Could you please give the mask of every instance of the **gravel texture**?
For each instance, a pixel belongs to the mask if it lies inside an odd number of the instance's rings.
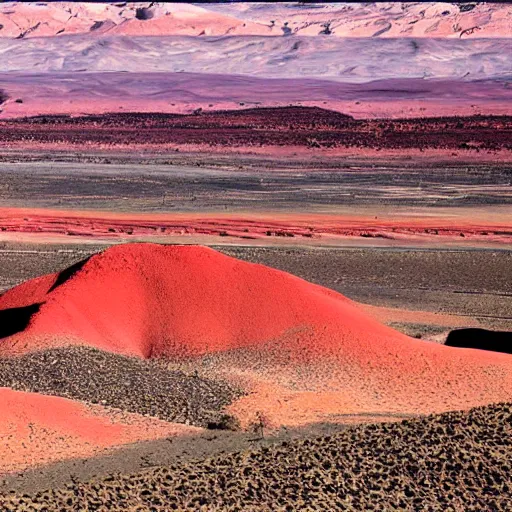
[[[341,147],[391,149],[436,148],[464,150],[511,149],[512,116],[460,116],[402,119],[356,119],[338,112],[317,107],[290,106],[286,107],[251,108],[243,110],[212,111],[186,115],[155,113],[112,113],[86,116],[46,115],[0,121],[3,142],[21,148],[24,143],[37,144],[57,143],[63,147],[69,144],[85,145],[89,148],[95,145],[123,146],[136,144],[166,147],[170,144],[203,145],[207,147],[302,146],[311,149]]]
[[[498,404],[474,409],[468,412],[460,411],[390,424],[360,426],[341,433],[315,439],[295,440],[271,447],[219,456],[201,461],[159,467],[134,475],[115,475],[88,483],[71,485],[64,489],[21,495],[11,493],[0,496],[0,508],[6,511],[36,510],[97,511],[242,510],[246,511],[345,510],[353,511],[386,510],[492,511],[509,510],[512,502],[512,486],[510,480],[512,453],[512,404]]]
[[[180,371],[166,369],[157,362],[141,360],[105,352],[86,347],[68,347],[32,353],[21,357],[0,359],[0,387],[8,387],[21,391],[36,392],[119,408],[127,411],[155,417],[169,421],[201,426],[220,420],[223,408],[242,393],[224,383],[207,379],[194,375],[188,375]]]

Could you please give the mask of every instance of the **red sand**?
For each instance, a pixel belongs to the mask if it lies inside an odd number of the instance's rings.
[[[498,208],[486,207],[483,211],[458,209],[431,209],[426,213],[417,207],[413,213],[396,208],[389,214],[380,211],[378,217],[370,216],[372,212],[365,208],[365,217],[353,209],[350,213],[330,214],[285,214],[277,212],[260,214],[197,214],[128,214],[112,212],[96,212],[34,209],[0,208],[0,239],[5,238],[10,234],[56,235],[65,237],[96,238],[116,240],[135,240],[139,237],[150,238],[175,237],[203,235],[223,237],[224,242],[234,239],[250,240],[281,241],[303,243],[313,239],[324,243],[344,239],[372,240],[376,242],[388,241],[431,242],[438,244],[445,242],[459,242],[505,244],[512,244],[512,231],[507,212]]]
[[[57,274],[49,274],[25,282],[17,286],[18,290],[16,294],[9,294],[4,296],[0,295],[0,300],[2,305],[0,309],[19,308],[41,303],[46,299],[46,294],[57,278]]]
[[[32,337],[47,337],[50,344],[56,344],[65,335],[106,350],[143,357],[167,356],[173,359],[246,347],[252,347],[279,339],[289,331],[303,325],[326,329],[340,313],[349,316],[342,337],[362,342],[365,337],[360,326],[369,321],[376,336],[381,336],[383,341],[396,335],[393,331],[367,318],[346,298],[282,272],[230,258],[207,248],[192,246],[158,246],[150,244],[134,244],[114,247],[90,259],[76,275],[47,294],[43,305],[24,332],[2,343],[2,351],[9,353],[16,342],[16,351],[35,348],[30,342],[25,346],[24,341]],[[32,286],[25,284],[6,292],[0,299],[0,309],[14,305],[41,302],[41,286],[49,284],[54,278],[50,277]],[[292,341],[290,356],[299,359],[322,356],[338,350],[320,336],[315,345],[309,344],[307,339]]]
[[[22,470],[26,468],[49,463],[65,458],[86,457],[97,455],[113,447],[137,441],[198,432],[198,428],[169,423],[131,413],[111,412],[100,406],[89,406],[61,398],[14,391],[6,388],[0,388],[0,474]]]
[[[431,412],[512,399],[512,359],[510,355],[447,347],[410,338],[377,322],[355,303],[336,293],[280,271],[230,258],[211,249],[195,246],[160,246],[152,244],[130,244],[117,246],[91,258],[75,275],[46,295],[46,300],[24,331],[0,341],[0,354],[7,355],[67,344],[84,344],[119,353],[144,357],[165,357],[177,362],[204,356],[209,369],[245,381],[255,392],[234,405],[234,411],[243,412],[242,404],[249,401],[278,421],[282,421],[282,406],[277,392],[271,400],[261,390],[269,385],[293,394],[300,404],[290,409],[290,416],[308,417],[310,421],[331,420],[330,394],[338,392],[339,413],[384,412]],[[32,293],[40,300],[40,290],[25,286],[12,289],[0,297],[0,310],[16,302],[25,304],[32,301]],[[309,411],[310,392],[318,393],[318,412]]]

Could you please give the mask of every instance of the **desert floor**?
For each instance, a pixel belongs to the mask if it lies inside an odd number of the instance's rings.
[[[511,203],[509,165],[491,152],[429,153],[419,156],[412,152],[366,156],[297,152],[284,155],[276,151],[219,153],[202,151],[168,153],[85,150],[52,151],[39,149],[2,151],[0,155],[0,293],[37,276],[60,271],[101,250],[127,242],[156,242],[166,244],[204,244],[235,258],[280,269],[340,293],[360,303],[365,314],[409,336],[442,345],[451,330],[463,327],[480,327],[505,331],[512,329],[512,234],[508,212]],[[74,407],[95,432],[110,428],[113,440],[97,447],[97,439],[76,442],[81,451],[70,450],[75,438],[65,438],[61,454],[32,462],[11,456],[12,468],[0,478],[0,502],[5,510],[15,510],[27,503],[79,508],[115,498],[121,506],[168,507],[169,501],[147,489],[164,482],[183,482],[178,491],[169,483],[177,507],[216,506],[225,511],[240,504],[252,506],[278,499],[281,509],[302,499],[299,495],[306,487],[313,498],[304,502],[313,507],[352,510],[376,506],[415,507],[415,498],[434,503],[482,504],[498,488],[507,496],[503,477],[510,448],[506,441],[506,423],[511,411],[506,405],[425,418],[421,411],[380,412],[336,414],[336,421],[302,423],[295,416],[287,427],[265,432],[264,438],[254,431],[205,430],[201,408],[190,410],[192,424],[173,423],[176,405],[158,402],[155,419],[142,395],[158,381],[167,384],[183,369],[176,381],[182,390],[196,391],[192,367],[151,369],[150,363],[124,359],[120,355],[66,348],[31,354],[20,360],[2,359],[3,385],[18,389],[5,396],[15,403],[26,386],[26,407]],[[87,391],[40,379],[36,395],[29,374],[41,372],[54,357],[77,374],[77,382],[88,382],[86,368],[108,366],[110,379],[125,374],[141,376],[126,408],[121,396],[105,395],[107,404],[83,407]],[[364,466],[374,488],[359,488],[351,476],[345,483],[329,482],[335,449],[347,454],[345,473],[350,475],[359,462],[381,464],[380,455],[391,445],[394,455],[415,444],[422,447],[407,454],[410,467],[406,476],[398,458],[380,477]],[[199,496],[188,483],[208,480],[215,471],[215,485],[248,474],[244,457],[257,461],[262,470],[247,481],[247,488],[276,486],[276,494],[248,490],[244,501],[226,489]],[[474,451],[482,438],[485,446],[467,470],[465,483],[443,476],[444,466],[435,467],[416,488],[416,474],[426,461],[436,461],[438,445],[450,451],[455,468],[466,467],[465,449]],[[268,457],[282,457],[298,471],[317,471],[311,481],[305,476],[296,491],[279,488],[284,480],[267,469]],[[236,390],[213,381],[214,409],[229,403]],[[90,383],[94,400],[102,397],[112,382],[98,374]],[[27,430],[27,440],[38,448],[47,437]],[[491,461],[495,470],[487,487],[481,481]],[[385,496],[380,492],[394,480],[399,493]],[[350,504],[336,501],[341,491],[352,495]],[[375,454],[361,458],[375,440]],[[79,491],[58,489],[81,482]],[[470,497],[472,486],[480,486],[481,494]],[[465,436],[463,446],[451,436]],[[319,477],[328,482],[319,492]],[[8,495],[10,489],[30,496]],[[38,395],[49,401],[37,405]],[[338,486],[355,485],[351,491]],[[437,442],[423,443],[425,436]],[[298,409],[310,406],[297,402]]]

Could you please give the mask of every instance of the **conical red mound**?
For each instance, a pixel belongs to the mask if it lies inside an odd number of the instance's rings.
[[[353,388],[351,397],[365,395],[377,401],[382,393],[394,388],[389,404],[401,393],[421,392],[421,402],[426,405],[435,399],[439,410],[450,406],[453,397],[470,405],[512,398],[512,356],[473,350],[451,348],[409,338],[367,316],[357,304],[336,293],[277,270],[237,260],[207,248],[196,246],[162,246],[151,244],[127,244],[111,248],[68,271],[24,284],[9,291],[0,298],[0,320],[9,321],[9,308],[21,308],[21,313],[35,303],[40,304],[38,311],[28,310],[25,324],[20,332],[0,340],[0,353],[6,355],[66,344],[84,344],[110,351],[142,357],[164,357],[175,359],[240,351],[257,355],[259,362],[285,368],[322,363],[327,368],[325,377],[342,389]]]
[[[173,358],[262,345],[280,340],[294,357],[305,358],[347,352],[353,345],[364,351],[374,352],[377,340],[380,347],[393,345],[397,341],[408,342],[407,338],[369,318],[352,302],[338,294],[280,271],[240,261],[204,247],[194,246],[162,246],[151,244],[119,245],[93,257],[65,281],[58,275],[45,276],[19,286],[0,296],[0,309],[41,304],[38,312],[32,315],[26,330],[16,336],[16,350],[32,350],[34,346],[22,342],[30,337],[46,338],[48,344],[60,344],[63,337],[111,351],[144,357],[165,356]],[[4,353],[12,345],[8,339],[2,342]]]

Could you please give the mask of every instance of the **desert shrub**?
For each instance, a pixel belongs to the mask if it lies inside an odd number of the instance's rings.
[[[208,422],[207,428],[211,430],[224,430],[237,431],[241,430],[240,420],[234,416],[230,414],[222,414],[218,419]]]
[[[256,414],[255,420],[249,424],[249,430],[253,432],[258,435],[259,435],[260,439],[264,439],[264,433],[265,429],[272,428],[272,423],[267,415],[266,415],[259,410]]]

